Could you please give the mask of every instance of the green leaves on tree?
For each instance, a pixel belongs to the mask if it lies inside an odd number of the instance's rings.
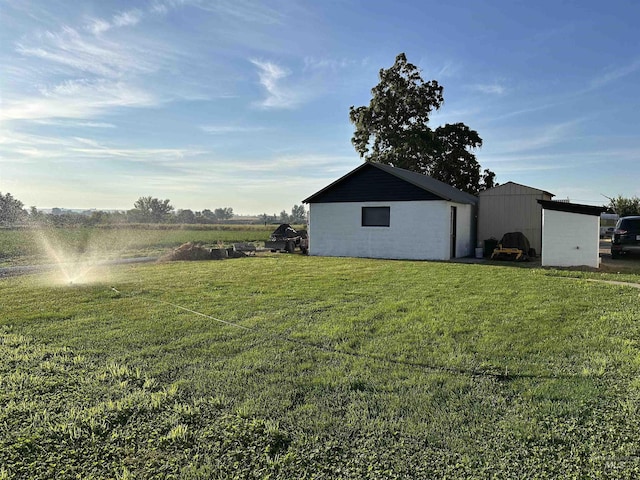
[[[482,140],[477,132],[463,123],[447,124],[433,130],[428,126],[431,113],[440,109],[444,102],[443,88],[436,80],[424,81],[418,68],[407,61],[405,54],[401,53],[396,58],[394,65],[388,69],[381,69],[379,75],[380,83],[372,89],[372,98],[369,106],[350,107],[349,117],[355,128],[352,143],[360,156],[366,160],[387,164],[428,175],[462,190],[474,194],[483,189],[494,186],[495,174],[486,168],[483,173],[472,150],[482,147]]]

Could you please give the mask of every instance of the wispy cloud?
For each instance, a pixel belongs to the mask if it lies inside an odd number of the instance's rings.
[[[477,84],[469,86],[473,90],[478,91],[484,94],[495,95],[502,95],[506,92],[506,88],[502,85],[498,83],[493,83],[491,84]]]
[[[145,163],[167,163],[177,166],[182,162],[189,158],[199,156],[209,152],[205,150],[196,148],[129,148],[106,145],[91,138],[73,137],[73,144],[68,147],[67,151],[74,157],[78,157],[84,159],[124,159],[130,162]]]
[[[559,163],[544,164],[531,162],[519,158],[506,162],[504,161],[499,164],[499,168],[494,168],[499,175],[514,174],[528,172],[539,172],[560,170],[571,169],[575,168],[575,164]],[[488,161],[486,165],[490,165]]]
[[[585,120],[581,118],[565,122],[552,124],[544,126],[535,130],[527,129],[527,132],[519,132],[507,140],[494,142],[493,147],[494,151],[500,154],[508,154],[528,152],[552,146],[556,146],[560,143],[566,141],[569,136],[574,132],[576,126]]]
[[[88,137],[54,137],[26,134],[18,132],[9,132],[8,134],[0,136],[0,149],[6,162],[20,162],[28,159],[24,157],[38,158],[46,158],[53,161],[57,160],[66,163],[82,162],[93,159],[124,159],[131,162],[142,163],[171,163],[199,156],[210,152],[197,148],[132,148],[109,145]]]
[[[137,25],[143,19],[143,12],[137,9],[125,11],[113,15],[110,20],[102,18],[92,18],[85,25],[85,29],[96,35],[100,35],[114,28],[124,27]]]
[[[345,164],[350,165],[359,160],[354,156],[326,155],[318,154],[298,153],[300,154],[281,155],[261,161],[243,165],[233,165],[233,170],[237,170],[251,172],[255,171],[265,174],[290,171],[302,171],[309,165],[314,165],[323,176],[331,177],[337,171],[344,171],[346,174]]]
[[[592,79],[589,86],[590,90],[602,87],[607,85],[640,70],[640,59],[635,59],[635,60],[626,65],[614,68],[611,68]]]
[[[255,127],[232,125],[201,125],[200,128],[203,132],[215,135],[220,135],[234,133],[241,133],[256,132],[265,130],[265,127]]]
[[[132,149],[107,147],[97,144],[87,144],[87,147],[80,146],[72,148],[69,150],[80,155],[85,159],[94,158],[107,159],[124,158],[132,162],[155,163],[163,163],[168,162],[172,164],[178,160],[183,160],[185,157],[201,155],[207,152],[203,150],[178,148],[172,149],[150,149],[138,148]]]
[[[536,105],[528,108],[524,108],[510,111],[506,113],[494,116],[489,119],[492,121],[496,121],[531,113],[540,111],[556,107],[561,103],[560,101],[552,103],[547,103],[540,105]]]
[[[204,10],[240,20],[249,23],[274,24],[278,24],[282,22],[284,18],[283,13],[267,6],[265,3],[257,0],[220,0],[213,2],[198,0],[191,0],[189,3]]]
[[[116,125],[111,123],[105,122],[79,121],[53,120],[48,119],[43,120],[34,120],[34,123],[45,125],[51,125],[74,128],[78,127],[95,128],[116,128]]]
[[[155,0],[156,1],[153,1],[150,7],[151,12],[156,14],[163,15],[167,14],[169,10],[169,6],[166,3]]]
[[[107,21],[103,19],[91,19],[87,25],[86,23],[85,29],[89,31],[95,35],[99,35],[109,30],[112,25]]]
[[[457,75],[460,69],[459,65],[451,61],[449,61],[442,66],[436,70],[437,79],[449,77]]]
[[[614,149],[610,150],[605,149],[591,151],[587,150],[564,152],[559,153],[555,152],[530,154],[522,153],[518,154],[492,155],[494,154],[483,155],[481,159],[482,164],[496,172],[500,180],[509,179],[510,175],[534,174],[548,172],[560,172],[552,176],[547,174],[546,178],[551,179],[555,182],[568,178],[572,178],[576,171],[592,168],[600,170],[610,163],[611,158],[634,160],[638,158],[638,149],[622,152]],[[520,179],[513,180],[525,182],[527,177],[521,175]]]
[[[37,36],[35,41],[23,41],[17,44],[17,52],[28,57],[34,57],[46,62],[68,67],[72,71],[90,73],[98,76],[116,78],[124,74],[147,73],[157,69],[157,65],[149,59],[154,57],[148,51],[146,56],[135,48],[127,46],[102,38],[93,37],[89,38],[73,28],[66,26],[57,32],[46,32]]]
[[[459,75],[461,71],[461,65],[451,60],[435,63],[431,57],[424,56],[419,58],[416,65],[417,65],[421,68],[423,77],[426,80],[434,79],[440,81],[445,78],[455,77]]]
[[[14,131],[5,131],[0,137],[0,153],[5,164],[10,164],[31,163],[33,159],[37,159],[41,158],[50,161],[55,161],[60,158],[68,158],[68,149],[77,143],[72,139],[61,137],[51,137],[36,135],[26,134]]]
[[[354,61],[346,59],[322,58],[317,58],[308,56],[303,59],[304,63],[304,70],[322,70],[326,69],[334,71],[341,69],[354,65],[355,63]]]
[[[301,100],[295,90],[290,86],[284,86],[282,81],[291,74],[289,71],[272,62],[254,60],[250,60],[258,69],[259,82],[265,88],[267,96],[261,101],[257,103],[260,107],[267,108],[292,108],[299,104]]]
[[[172,10],[182,7],[193,7],[207,12],[213,14],[224,17],[228,20],[238,21],[245,23],[256,23],[270,25],[282,23],[285,17],[283,12],[269,6],[259,0],[217,0],[214,2],[207,0],[153,0],[148,10],[151,13],[163,15],[168,13]]]
[[[40,96],[25,97],[10,101],[6,101],[0,111],[0,120],[32,120],[72,118],[77,119],[94,117],[114,108],[123,107],[146,107],[160,104],[160,100],[147,91],[121,81],[100,80],[96,81],[80,80],[65,82],[50,89],[43,89]]]
[[[22,69],[26,75],[19,76],[9,68],[12,81],[15,85],[24,84],[27,77],[31,88],[13,91],[6,95],[3,107],[0,111],[0,120],[36,120],[89,119],[115,108],[157,106],[160,102],[159,97],[149,87],[149,78],[157,73],[162,67],[175,59],[175,50],[159,41],[138,36],[139,40],[132,43],[129,36],[125,41],[116,29],[136,26],[145,14],[140,10],[134,9],[117,13],[108,18],[94,18],[84,22],[80,28],[64,25],[56,30],[41,31],[30,35],[24,35],[15,45],[15,52],[24,57]],[[111,124],[87,121],[67,125],[99,128],[114,128]],[[33,85],[39,86],[34,93]]]
[[[113,18],[113,25],[120,27],[131,26],[135,25],[141,21],[142,15],[142,11],[135,9],[116,14]]]

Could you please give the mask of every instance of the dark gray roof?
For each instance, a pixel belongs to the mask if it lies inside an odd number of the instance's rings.
[[[472,204],[477,204],[479,199],[475,196],[454,187],[429,176],[392,166],[373,162],[369,162],[374,166],[412,184],[437,195],[444,199],[459,203]]]
[[[350,177],[356,175],[367,166],[376,168],[412,185],[413,185],[442,199],[458,203],[475,205],[479,202],[477,197],[468,193],[462,191],[445,183],[426,175],[387,165],[374,162],[364,162],[364,163],[316,193],[303,200],[303,203],[309,203],[314,201],[318,197]]]
[[[453,202],[474,205],[478,204],[478,197],[462,191],[436,179],[425,175],[400,168],[373,162],[364,162],[364,163],[312,195],[302,201],[304,203],[323,202],[322,197],[326,198],[326,193],[339,187],[340,184],[344,184],[367,168],[373,168],[394,176],[400,180],[406,182],[431,195],[433,195],[432,199],[438,198]]]

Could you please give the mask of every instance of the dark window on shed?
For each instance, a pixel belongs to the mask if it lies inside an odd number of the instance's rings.
[[[390,207],[362,207],[362,226],[375,226],[390,227]]]

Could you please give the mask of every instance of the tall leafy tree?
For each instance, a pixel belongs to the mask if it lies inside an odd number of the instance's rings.
[[[203,223],[214,223],[217,219],[215,213],[209,209],[205,209],[201,212],[201,216],[203,220]]]
[[[285,211],[287,210],[282,210],[279,215],[278,220],[281,223],[291,223],[291,219],[289,214]]]
[[[16,222],[26,216],[26,210],[24,210],[24,204],[9,193],[3,194],[0,191],[0,224],[8,225]]]
[[[229,207],[226,207],[222,208],[216,208],[214,211],[215,217],[216,215],[217,220],[228,220],[232,218],[234,214],[233,212],[233,208]]]
[[[483,173],[473,151],[482,146],[482,140],[477,132],[462,123],[447,124],[433,129],[429,126],[430,115],[441,107],[444,101],[443,88],[436,80],[424,81],[418,68],[407,61],[405,54],[401,53],[396,58],[394,65],[388,69],[381,69],[379,74],[380,82],[372,90],[372,97],[369,106],[350,107],[349,117],[355,128],[352,143],[360,156],[366,160],[384,163],[431,176],[467,192],[474,194],[483,189],[494,186],[495,174],[486,168]]]
[[[176,212],[175,220],[177,223],[190,224],[196,223],[196,214],[192,210],[188,209],[181,209]]]
[[[131,212],[133,217],[140,221],[160,223],[168,219],[169,215],[174,209],[169,199],[162,200],[149,196],[145,197],[140,197],[134,204],[134,211]]]
[[[304,205],[297,205],[297,204],[292,207],[290,218],[290,222],[296,224],[302,224],[306,223],[307,218],[307,214]]]

